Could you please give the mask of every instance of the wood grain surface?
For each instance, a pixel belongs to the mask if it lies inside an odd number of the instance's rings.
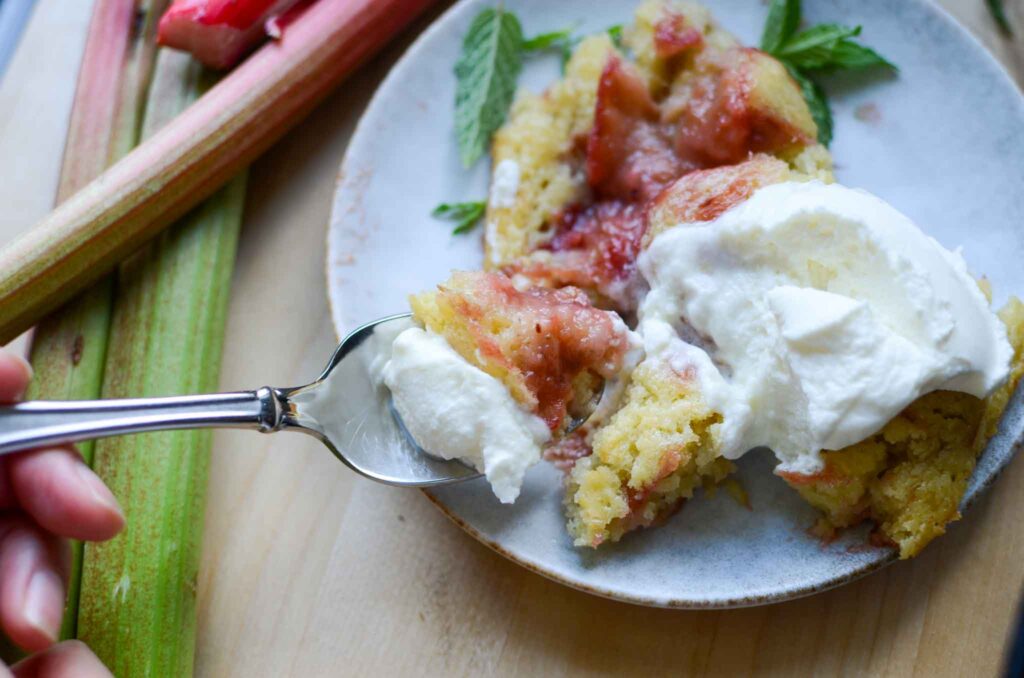
[[[497,556],[453,526],[417,492],[387,488],[357,478],[314,441],[301,437],[219,432],[212,463],[201,579],[197,668],[198,676],[448,675],[546,675],[667,673],[685,675],[869,675],[984,676],[998,674],[1024,579],[1024,461],[1018,459],[968,515],[914,561],[900,563],[840,589],[793,602],[732,611],[688,612],[647,609],[592,597],[548,581]],[[323,275],[323,242],[337,170],[354,125],[380,80],[424,22],[351,80],[253,167],[230,314],[221,386],[224,390],[304,382],[315,376],[336,343],[327,313]],[[0,155],[6,171],[0,186],[0,243],[30,225],[51,204],[76,60],[88,14],[85,1],[43,0],[0,91]],[[1006,0],[1013,21],[1022,30],[1017,43],[998,35],[980,0],[943,0],[942,4],[977,35],[1021,82],[1024,75],[1024,6],[1019,0]]]

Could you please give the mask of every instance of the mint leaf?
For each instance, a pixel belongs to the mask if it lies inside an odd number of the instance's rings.
[[[522,48],[525,51],[531,51],[540,50],[560,45],[560,44],[569,40],[572,32],[570,28],[565,30],[543,33],[523,41]]]
[[[822,89],[812,80],[795,68],[787,64],[787,69],[799,86],[813,118],[818,128],[818,142],[827,147],[831,143],[833,132],[833,121],[830,106]]]
[[[862,33],[860,25],[852,28],[836,24],[820,24],[797,32],[801,19],[801,0],[772,0],[762,35],[761,48],[779,60],[787,69],[800,88],[803,97],[818,128],[818,141],[828,147],[833,135],[833,120],[827,97],[817,82],[810,77],[810,73],[822,74],[845,69],[860,69],[875,66],[885,66],[896,71],[897,67],[873,50],[853,40]]]
[[[523,38],[521,25],[515,15],[500,8],[486,8],[476,16],[465,36],[460,56],[455,66],[456,83],[455,108],[455,125],[462,163],[468,169],[484,154],[492,134],[503,124],[515,93],[517,79],[522,67],[522,51]]]
[[[869,47],[864,46],[845,38],[839,42],[832,51],[831,67],[843,69],[858,69],[879,66],[884,66],[898,72],[897,67]]]
[[[457,203],[440,203],[431,213],[432,217],[443,220],[457,222],[452,234],[461,234],[469,232],[485,214],[487,204],[483,201],[470,201]]]
[[[833,61],[833,54],[840,42],[851,37],[857,36],[860,32],[860,27],[850,28],[834,24],[820,24],[792,36],[772,53],[778,58],[798,68],[810,69],[821,68],[831,65]]]
[[[623,24],[617,24],[605,29],[615,47],[619,49],[623,48]]]
[[[1013,31],[1006,14],[1003,0],[986,0],[986,5],[999,28],[1007,35],[1012,35]]]
[[[521,48],[525,52],[534,51],[551,48],[555,48],[559,50],[563,73],[573,51],[581,39],[572,35],[572,28],[559,31],[555,31],[538,35],[530,39],[524,40]]]
[[[766,21],[761,40],[761,49],[766,52],[773,53],[796,32],[800,21],[801,13],[801,0],[773,0]]]

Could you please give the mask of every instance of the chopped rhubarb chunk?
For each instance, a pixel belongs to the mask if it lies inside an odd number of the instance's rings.
[[[544,254],[516,262],[505,269],[510,275],[521,275],[548,286],[573,285],[593,290],[613,304],[616,309],[627,312],[635,309],[638,280],[636,261],[646,226],[645,208],[639,204],[608,200],[585,206],[571,206],[558,214],[554,219],[555,232],[551,240],[543,246]]]
[[[641,78],[617,56],[613,55],[607,61],[598,85],[594,124],[588,140],[586,165],[588,182],[598,195],[625,201],[648,201],[685,170],[673,151],[671,138],[660,121],[658,108]]]
[[[767,69],[782,69],[772,58],[752,48],[734,48],[717,57],[719,64],[707,69],[691,88],[689,97],[676,114],[675,150],[678,155],[701,167],[712,167],[741,162],[752,153],[762,152],[771,153],[795,144],[805,144],[810,141],[805,133],[783,117],[759,105],[754,96],[759,73]]]
[[[644,210],[643,206],[613,201],[603,201],[586,207],[573,206],[559,214],[555,222],[556,233],[545,247],[555,252],[574,250],[581,250],[588,253],[589,269],[594,278],[607,284],[627,279],[633,272],[645,226]]]
[[[664,60],[693,49],[700,48],[704,42],[702,32],[691,24],[683,14],[668,9],[655,26],[654,43],[656,55]]]
[[[285,12],[301,0],[176,0],[162,17],[158,27],[158,44],[189,52],[205,65],[218,69],[229,68],[260,43],[266,36],[265,24],[272,18]]]

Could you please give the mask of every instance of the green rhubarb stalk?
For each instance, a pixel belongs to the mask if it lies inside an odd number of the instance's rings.
[[[126,531],[110,542],[86,545],[79,608],[78,637],[87,643],[117,676],[187,676],[192,674],[196,626],[196,580],[199,566],[208,460],[212,439],[209,430],[168,432],[108,439],[96,443],[93,466],[120,501],[127,518]],[[103,383],[105,398],[199,393],[217,390],[226,310],[245,193],[244,172],[121,266]],[[198,64],[182,54],[164,50],[159,56],[146,115],[144,137],[154,133],[200,94],[206,77]]]
[[[137,144],[143,109],[156,51],[154,40],[158,20],[167,0],[97,0],[92,15],[70,119],[56,202],[62,202],[131,150]],[[63,400],[94,399],[100,397],[114,280],[107,277],[40,323],[33,338],[31,356],[35,377],[28,394],[29,398]],[[68,590],[68,604],[61,632],[61,638],[74,637],[81,568],[81,544],[73,543]],[[91,459],[92,443],[78,447],[87,461]]]

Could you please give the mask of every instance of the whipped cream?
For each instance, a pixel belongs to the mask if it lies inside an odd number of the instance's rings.
[[[734,459],[753,447],[768,446],[779,456],[781,470],[808,474],[821,469],[820,449],[839,449],[867,438],[919,396],[937,389],[957,390],[983,398],[1006,378],[1012,353],[1006,333],[959,254],[948,251],[892,206],[863,191],[815,182],[778,184],[759,189],[751,198],[708,223],[682,225],[658,235],[640,259],[640,269],[652,288],[640,308],[640,331],[645,337],[648,353],[657,352],[695,364],[707,403],[723,413],[722,435],[726,456]],[[708,355],[694,358],[693,346]]]
[[[394,404],[410,434],[423,449],[445,459],[461,459],[484,473],[498,499],[504,503],[511,503],[517,498],[526,470],[540,459],[542,445],[549,441],[551,434],[544,421],[521,406],[510,394],[501,382],[464,360],[440,335],[415,327],[404,331],[393,341],[391,359],[383,367],[383,381],[391,391]]]

